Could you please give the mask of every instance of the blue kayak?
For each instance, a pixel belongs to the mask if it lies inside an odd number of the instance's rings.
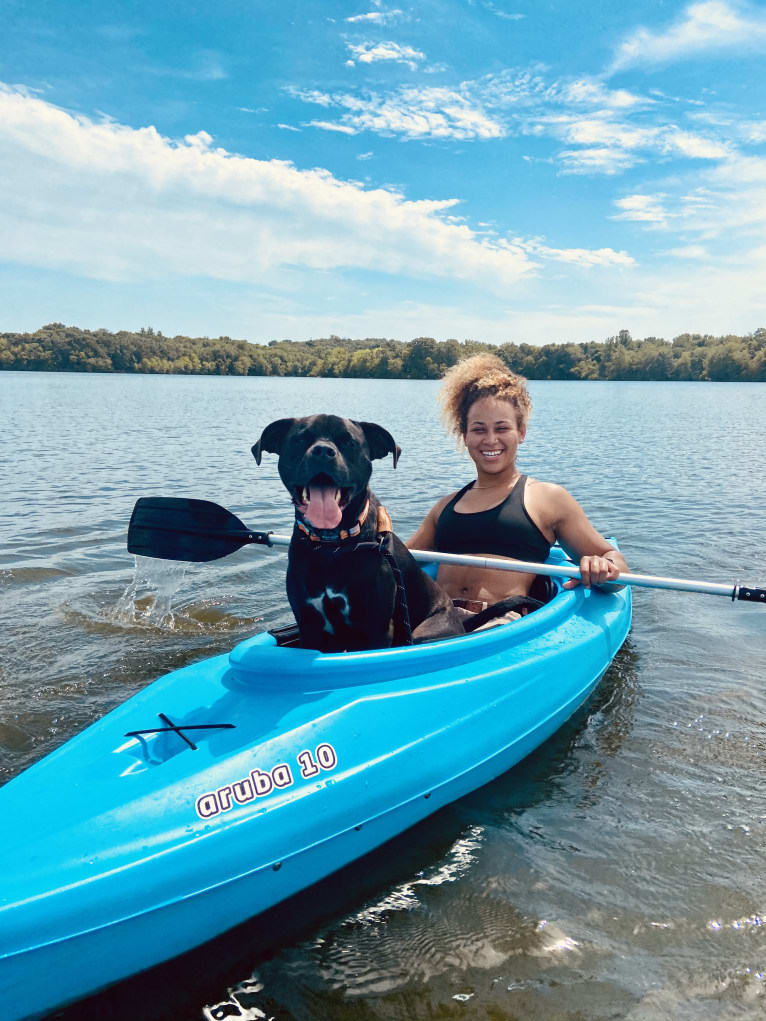
[[[630,588],[608,593],[580,588],[558,592],[546,606],[517,622],[457,638],[414,647],[333,654],[282,646],[268,633],[240,642],[233,650],[163,676],[0,790],[3,836],[0,846],[0,979],[4,1019],[17,1019],[62,1005],[201,944],[339,869],[452,801],[503,773],[551,736],[587,699],[627,636],[631,618]],[[549,562],[560,563],[565,555],[555,547]]]

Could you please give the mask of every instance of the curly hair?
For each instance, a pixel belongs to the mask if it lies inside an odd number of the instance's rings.
[[[508,402],[515,408],[518,428],[525,427],[531,412],[531,403],[525,378],[512,372],[499,357],[489,354],[479,354],[459,362],[446,372],[439,395],[443,410],[443,418],[448,429],[462,439],[467,431],[467,418],[470,408],[477,399],[490,396]]]

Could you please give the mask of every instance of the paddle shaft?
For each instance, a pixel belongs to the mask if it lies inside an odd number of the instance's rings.
[[[580,570],[575,566],[542,564],[522,561],[511,561],[499,558],[418,550],[409,550],[416,561],[424,563],[450,564],[487,569],[495,569],[513,572],[581,580]],[[637,574],[624,572],[620,574],[617,585],[691,592],[728,597],[733,600],[742,599],[751,601],[766,602],[766,590],[756,590],[737,584],[726,584]],[[289,546],[290,537],[268,533],[269,544],[276,546]],[[254,538],[253,542],[264,542],[258,538]],[[753,597],[749,594],[758,592]],[[263,533],[252,533],[257,536]]]
[[[128,551],[137,555],[189,562],[206,562],[226,556],[245,545],[289,546],[291,537],[249,529],[235,514],[214,503],[189,498],[145,497],[136,501],[128,531]],[[413,557],[420,562],[457,565],[582,580],[580,573],[575,565],[552,565],[460,554],[411,550]],[[766,604],[766,589],[701,581],[626,573],[621,574],[614,584],[724,596],[729,598]]]

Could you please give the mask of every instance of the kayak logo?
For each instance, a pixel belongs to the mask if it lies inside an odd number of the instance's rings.
[[[291,767],[286,763],[279,763],[270,770],[265,771],[255,768],[245,777],[198,797],[195,804],[196,814],[202,819],[209,819],[219,814],[230,810],[237,805],[243,805],[271,794],[276,790],[285,789],[293,785],[294,777]],[[300,776],[304,779],[309,779],[318,775],[323,771],[331,771],[337,764],[337,755],[332,745],[326,743],[318,745],[314,753],[308,750],[301,751],[297,757],[297,764],[300,769]]]

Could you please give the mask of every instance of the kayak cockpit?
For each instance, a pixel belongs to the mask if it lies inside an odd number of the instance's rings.
[[[517,621],[487,630],[416,645],[351,652],[325,653],[299,647],[291,630],[279,637],[266,631],[238,644],[229,654],[230,673],[226,683],[233,687],[267,690],[286,689],[308,692],[316,692],[409,677],[413,685],[428,684],[428,676],[447,667],[465,666],[473,671],[476,663],[487,663],[487,669],[493,668],[493,661],[538,635],[559,628],[574,614],[584,595],[584,590],[559,591],[551,602]]]

